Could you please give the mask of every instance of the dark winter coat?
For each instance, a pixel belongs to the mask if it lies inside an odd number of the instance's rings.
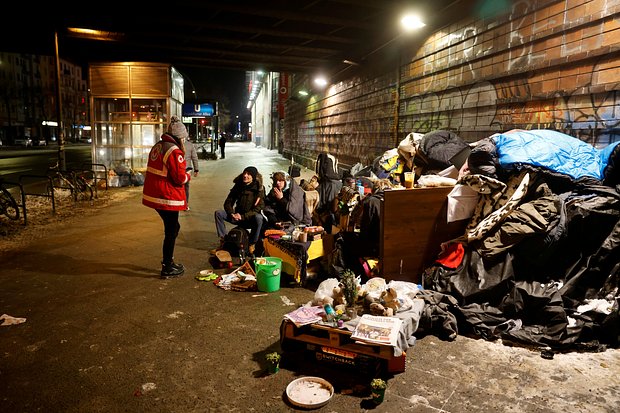
[[[229,216],[235,213],[239,213],[244,221],[252,217],[256,214],[260,214],[264,207],[265,193],[261,174],[257,175],[257,179],[252,181],[249,185],[244,185],[242,178],[242,173],[233,180],[234,184],[227,197],[224,203],[224,208]]]
[[[379,190],[374,193],[364,198],[361,202],[363,211],[362,213],[360,225],[360,237],[363,245],[366,247],[364,252],[366,256],[379,256],[380,232],[380,215],[381,206],[384,196],[384,190]]]
[[[305,196],[305,192],[292,178],[289,182],[289,188],[285,190],[282,199],[277,199],[274,194],[272,189],[267,196],[265,203],[265,207],[264,212],[268,219],[269,225],[273,226],[277,222],[291,222],[295,224],[300,224],[311,225],[312,219],[306,204]]]

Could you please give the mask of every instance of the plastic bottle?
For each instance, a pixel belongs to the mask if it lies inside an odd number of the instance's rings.
[[[360,198],[364,196],[364,187],[360,178],[356,182],[357,189],[359,194]]]
[[[324,309],[326,316],[326,321],[331,322],[329,321],[333,321],[335,316],[335,312],[331,304],[326,304],[324,305]]]

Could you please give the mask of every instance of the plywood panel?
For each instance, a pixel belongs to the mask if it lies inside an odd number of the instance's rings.
[[[448,224],[446,219],[447,205],[447,195],[451,192],[452,187],[441,187],[439,188],[419,188],[403,190],[385,191],[381,214],[380,268],[382,276],[388,280],[400,280],[419,283],[424,269],[432,263],[440,251],[441,243],[460,236],[464,231],[466,220]]]

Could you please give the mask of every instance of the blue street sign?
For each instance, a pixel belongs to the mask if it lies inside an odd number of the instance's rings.
[[[215,115],[215,108],[213,104],[209,103],[205,103],[201,104],[182,104],[182,117],[209,117]]]

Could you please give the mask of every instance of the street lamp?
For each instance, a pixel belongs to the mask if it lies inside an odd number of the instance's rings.
[[[58,32],[55,30],[55,58],[56,80],[56,98],[57,100],[56,111],[58,127],[58,161],[60,170],[65,171],[66,169],[66,162],[64,148],[64,127],[62,115],[61,86],[61,77],[59,53],[58,42]]]
[[[57,100],[56,111],[58,127],[58,156],[59,168],[64,171],[66,168],[64,128],[62,113],[61,86],[61,76],[59,52],[58,41],[58,31],[54,31],[55,51],[56,81],[56,98]],[[110,32],[90,29],[76,28],[67,28],[67,34],[70,36],[101,41],[115,41],[120,40],[125,36],[121,33]]]

